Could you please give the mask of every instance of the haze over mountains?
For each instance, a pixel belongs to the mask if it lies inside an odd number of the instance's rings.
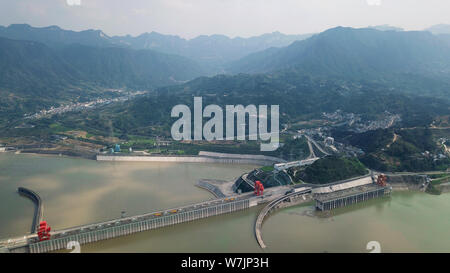
[[[259,36],[247,38],[236,37],[232,38],[222,35],[214,35],[208,36],[204,35],[188,40],[172,35],[166,35],[155,32],[145,33],[135,37],[129,35],[125,36],[108,36],[100,30],[89,30],[78,32],[68,30],[64,30],[56,26],[38,28],[25,24],[15,24],[8,27],[0,27],[0,36],[11,39],[22,40],[30,40],[40,42],[52,47],[77,43],[88,46],[103,47],[125,47],[138,50],[143,49],[150,49],[165,53],[179,55],[187,57],[204,64],[218,65],[241,58],[248,54],[272,47],[281,47],[286,46],[297,40],[307,39],[312,34],[294,35],[286,35],[279,32],[270,33]]]
[[[259,73],[272,72],[283,69],[295,69],[310,73],[326,75],[369,76],[375,73],[448,73],[450,66],[450,51],[448,45],[444,44],[438,37],[428,32],[379,31],[374,29],[357,29],[337,27],[313,36],[309,39],[295,42],[286,48],[270,49],[252,54],[233,63],[230,68],[233,73]]]
[[[439,25],[435,25],[428,28],[426,30],[434,34],[450,34],[450,25],[444,24],[437,24]]]
[[[8,27],[0,27],[0,84],[1,102],[8,106],[8,111],[20,115],[27,111],[39,109],[46,105],[67,100],[75,100],[89,92],[95,93],[97,88],[152,89],[164,86],[177,85],[201,76],[210,76],[223,73],[227,75],[203,80],[196,80],[194,85],[188,83],[179,87],[190,91],[225,89],[231,84],[236,93],[238,89],[257,91],[259,83],[280,94],[304,86],[320,86],[320,80],[333,81],[332,86],[346,86],[340,92],[350,93],[360,91],[362,86],[374,85],[378,87],[369,89],[431,96],[446,99],[450,98],[450,45],[447,34],[433,34],[428,31],[403,31],[387,26],[382,26],[360,29],[337,27],[315,35],[285,35],[277,32],[249,38],[230,38],[221,35],[201,36],[187,41],[177,36],[164,35],[153,32],[138,36],[110,37],[97,29],[78,32],[63,30],[58,27],[35,28],[28,25],[12,25]],[[264,77],[229,75],[240,73],[255,74],[265,73]]]
[[[199,62],[206,64],[218,65],[241,58],[251,53],[274,47],[282,47],[287,46],[295,41],[309,38],[312,34],[298,35],[286,35],[279,32],[275,32],[258,36],[247,38],[232,38],[222,35],[214,35],[208,36],[202,35],[190,40],[183,39],[176,36],[169,36],[160,34],[155,32],[146,33],[136,37],[124,36],[126,37],[113,37],[114,41],[119,43],[128,45],[135,49],[153,49],[163,52],[181,55],[197,60]]]
[[[42,90],[60,89],[87,83],[110,88],[117,87],[126,87],[136,89],[146,89],[163,85],[174,84],[191,79],[204,74],[203,69],[195,62],[190,59],[180,56],[166,54],[149,50],[135,50],[118,47],[107,47],[103,48],[74,44],[53,48],[39,42],[30,41],[12,40],[0,37],[0,72],[2,76],[0,80],[0,87],[21,92],[29,92],[41,95],[45,95]],[[51,92],[54,96],[56,92]]]
[[[415,65],[414,60],[421,64],[430,63],[434,66],[435,57],[443,50],[438,46],[439,40],[450,45],[450,25],[436,25],[425,30],[437,35],[431,35],[425,32],[412,31],[406,32],[399,28],[387,25],[371,26],[366,29],[339,28],[331,29],[320,34],[286,35],[276,32],[248,38],[232,38],[222,35],[201,36],[188,40],[172,35],[165,35],[155,32],[145,33],[135,37],[129,36],[108,36],[100,30],[89,30],[77,32],[68,30],[64,30],[56,26],[38,28],[23,24],[14,24],[7,27],[0,26],[0,37],[16,40],[26,40],[40,42],[52,48],[59,48],[74,44],[78,44],[91,47],[116,47],[139,50],[148,49],[163,53],[177,55],[189,58],[196,62],[204,68],[203,75],[211,75],[219,73],[255,73],[268,72],[294,66],[298,68],[304,66],[308,69],[323,70],[320,66],[321,61],[331,60],[335,65],[331,66],[325,63],[327,69],[336,72],[336,64],[341,62],[344,67],[348,61],[354,62],[347,68],[361,70],[361,67],[354,67],[356,62],[371,62],[375,60],[371,69],[381,69],[384,61],[387,68],[398,69],[402,62],[407,66]],[[429,51],[439,51],[431,56]],[[401,47],[412,50],[401,51]],[[420,45],[425,42],[429,44]]]

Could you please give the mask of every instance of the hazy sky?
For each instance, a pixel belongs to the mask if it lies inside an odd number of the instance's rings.
[[[288,34],[297,34],[319,32],[332,27],[339,26],[364,27],[370,25],[388,24],[408,29],[422,29],[435,24],[444,23],[450,24],[450,0],[445,0],[0,0],[0,25],[8,25],[14,23],[27,23],[34,26],[42,26],[57,25],[63,28],[75,30],[100,29],[109,35],[139,34],[154,31],[166,34],[175,34],[185,38],[190,38],[203,34],[224,34],[231,37],[239,36],[246,37],[276,31]]]

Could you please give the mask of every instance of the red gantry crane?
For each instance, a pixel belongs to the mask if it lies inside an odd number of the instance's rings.
[[[377,180],[376,184],[383,187],[386,186],[387,178],[388,177],[384,174],[379,174]]]
[[[39,241],[43,241],[48,240],[50,239],[50,235],[51,227],[47,225],[47,222],[45,221],[41,221],[39,225],[38,235]]]
[[[264,191],[264,187],[262,183],[260,181],[256,181],[255,184],[255,190],[254,192],[256,196],[262,196]]]

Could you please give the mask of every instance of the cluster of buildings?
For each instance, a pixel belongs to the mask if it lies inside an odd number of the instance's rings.
[[[288,169],[294,167],[296,167],[310,165],[320,158],[315,158],[308,159],[302,160],[289,162],[283,163],[274,164],[274,169],[278,171],[280,171]]]
[[[350,126],[357,122],[361,120],[361,118],[357,115],[353,113],[346,113],[341,110],[338,110],[332,113],[325,113],[327,112],[322,113],[323,117],[324,117],[328,120],[335,123],[335,126],[349,125]]]
[[[352,113],[346,113],[340,110],[338,110],[332,113],[322,113],[323,117],[332,123],[334,127],[345,126],[349,127],[349,130],[354,132],[361,133],[372,130],[381,129],[385,129],[390,127],[401,120],[400,115],[396,114],[392,114],[386,111],[387,112],[382,113],[380,118],[376,120],[367,121],[363,121],[359,115]]]
[[[26,119],[39,119],[45,117],[51,116],[56,114],[60,114],[68,112],[79,111],[96,107],[103,105],[109,104],[115,102],[120,102],[128,100],[133,97],[144,94],[144,91],[136,91],[126,96],[122,96],[114,98],[100,98],[87,102],[81,102],[69,104],[57,107],[52,106],[50,109],[44,109],[36,113],[32,114],[25,114],[24,117]]]
[[[422,153],[421,152],[422,156],[424,156],[428,158],[432,158],[434,161],[442,159],[446,159],[448,157],[447,155],[442,153],[435,154],[428,152],[430,151],[426,151]]]
[[[370,121],[364,124],[363,123],[359,123],[355,124],[354,132],[355,131],[359,133],[360,133],[372,130],[382,129],[386,129],[391,127],[394,124],[401,121],[401,118],[399,114],[393,115],[389,113],[386,113],[386,114],[383,119]]]

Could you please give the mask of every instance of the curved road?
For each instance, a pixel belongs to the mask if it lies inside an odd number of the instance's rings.
[[[262,209],[257,218],[255,224],[255,234],[257,241],[261,248],[266,248],[266,246],[263,241],[262,236],[261,229],[264,219],[269,212],[274,209],[281,203],[292,197],[300,195],[303,195],[311,193],[311,188],[305,188],[307,189],[303,190],[285,195],[279,198],[272,201],[266,206]]]

